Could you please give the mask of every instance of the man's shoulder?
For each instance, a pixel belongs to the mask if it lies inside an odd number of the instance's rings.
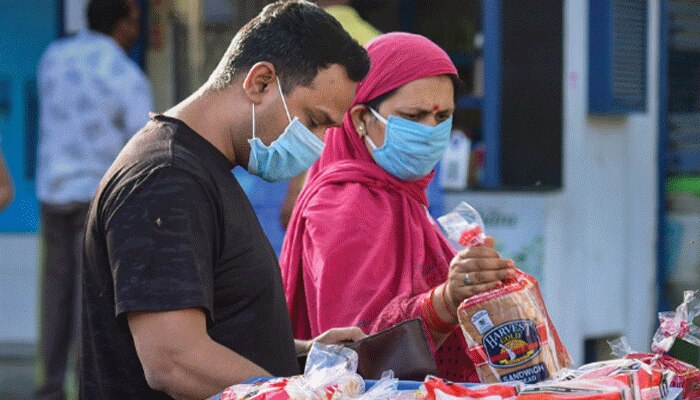
[[[177,127],[170,124],[163,124],[158,121],[150,120],[129,140],[122,150],[113,164],[113,168],[120,169],[127,169],[134,173],[138,173],[172,165],[173,161],[172,149],[173,143],[173,139],[177,131]]]
[[[183,150],[182,146],[177,139],[178,133],[183,128],[176,123],[151,119],[143,128],[139,130],[123,149],[106,175],[111,179],[118,179],[122,181],[136,180],[140,181],[156,172],[160,172],[162,176],[169,176],[180,175],[184,178],[201,176],[203,167],[197,160],[195,155]]]
[[[75,38],[71,36],[57,39],[50,43],[44,51],[40,61],[40,65],[55,61],[61,58],[72,45],[75,39]]]
[[[206,193],[199,174],[177,162],[164,151],[152,151],[136,149],[134,154],[123,154],[118,158],[104,177],[97,191],[97,197],[104,208],[114,210],[128,203],[138,202],[169,202],[180,196],[196,197],[200,193]]]
[[[100,46],[106,44],[105,38],[86,32],[79,32],[65,37],[59,38],[50,43],[44,52],[44,58],[51,57],[59,57],[64,56],[68,57],[81,51],[85,51],[85,47]]]

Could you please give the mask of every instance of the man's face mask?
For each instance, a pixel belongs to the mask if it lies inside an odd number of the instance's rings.
[[[375,117],[386,126],[386,130],[384,143],[379,149],[368,135],[364,136],[373,150],[372,155],[376,163],[393,176],[403,181],[416,181],[428,175],[438,163],[449,144],[452,126],[452,117],[434,126],[430,126],[392,115],[387,120],[375,110],[370,108]]]
[[[320,156],[324,147],[324,143],[299,121],[298,117],[292,119],[288,109],[279,78],[277,76],[277,84],[279,91],[289,123],[282,134],[268,146],[264,145],[262,141],[256,137],[255,103],[252,107],[252,138],[247,140],[251,146],[251,151],[247,170],[252,174],[256,175],[268,182],[284,181],[300,174],[308,169]]]

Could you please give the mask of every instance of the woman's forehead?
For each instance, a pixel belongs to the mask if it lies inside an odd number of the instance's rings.
[[[450,108],[454,106],[454,90],[452,82],[450,78],[445,76],[437,76],[435,77],[425,78],[410,82],[402,86],[397,90],[395,95],[388,99],[390,103],[395,106],[410,107],[418,107],[424,109],[437,111],[438,109]]]

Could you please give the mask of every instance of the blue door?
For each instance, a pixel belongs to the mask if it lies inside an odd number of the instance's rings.
[[[38,131],[38,117],[37,94],[35,74],[37,64],[45,48],[62,30],[62,14],[63,0],[2,0],[2,10],[0,14],[0,134],[2,138],[1,146],[16,188],[16,196],[9,208],[0,214],[0,232],[36,232],[39,220],[38,203],[35,194],[34,176],[35,172]]]

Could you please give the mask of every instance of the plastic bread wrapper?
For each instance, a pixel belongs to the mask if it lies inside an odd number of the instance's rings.
[[[561,373],[557,380],[564,381],[586,379],[591,380],[608,379],[612,378],[621,382],[629,387],[632,400],[660,400],[666,393],[665,389],[662,384],[662,374],[660,370],[655,370],[649,365],[639,360],[629,359],[617,359],[613,360],[597,362],[584,365],[574,370],[568,370]]]
[[[664,354],[668,352],[674,344],[676,339],[681,339],[694,345],[700,347],[700,328],[693,323],[694,319],[700,315],[700,300],[697,296],[697,291],[684,291],[684,301],[673,311],[659,313],[659,319],[660,325],[655,334],[652,340],[652,352],[656,354]]]
[[[528,274],[518,270],[514,279],[505,282],[502,287],[483,292],[465,300],[458,309],[459,320],[468,347],[467,354],[475,365],[481,382],[488,383],[519,381],[530,384],[553,379],[561,369],[570,366],[571,360],[556,331],[549,317],[536,280]]]
[[[449,213],[438,218],[439,225],[444,229],[447,236],[456,248],[467,248],[484,244],[486,237],[484,223],[479,213],[475,209],[465,202],[461,202],[456,208]]]
[[[504,282],[503,286],[476,295],[466,299],[458,309],[458,318],[468,346],[467,354],[474,363],[481,382],[488,383],[519,381],[534,383],[550,379],[563,367],[568,367],[571,363],[570,357],[550,319],[537,281],[531,276],[517,269],[516,278]],[[451,241],[458,248],[466,248],[482,245],[486,237],[484,224],[479,212],[463,201],[454,210],[437,219]]]
[[[476,400],[480,399],[489,400],[515,400],[518,392],[522,389],[522,384],[517,383],[509,384],[489,384],[467,387],[439,378],[428,376],[420,389],[426,394],[420,399],[425,400],[454,400],[463,399]]]
[[[377,382],[378,390],[365,392],[364,380],[356,373],[357,367],[357,353],[352,350],[342,346],[322,345],[315,342],[307,358],[307,363],[304,374],[286,378],[277,378],[258,383],[233,385],[223,392],[221,400],[345,400],[350,399],[375,400],[379,397],[360,397],[384,390],[391,392],[392,384],[394,392],[398,381],[387,375],[385,379]],[[381,395],[389,396],[382,391]]]
[[[653,337],[650,353],[642,353],[633,351],[626,338],[622,337],[609,342],[613,355],[641,361],[649,365],[656,371],[661,371],[662,375],[659,386],[663,395],[668,386],[683,388],[683,400],[700,400],[700,372],[696,367],[666,355],[678,338],[700,347],[700,327],[694,324],[693,320],[700,315],[700,301],[697,296],[697,291],[685,291],[684,300],[674,311],[659,313],[659,326]],[[658,372],[651,377],[653,386],[658,382]]]
[[[563,381],[549,382],[533,385],[528,385],[517,395],[517,400],[631,400],[630,388],[623,383],[613,378],[599,378],[597,379],[581,379],[570,381]]]

